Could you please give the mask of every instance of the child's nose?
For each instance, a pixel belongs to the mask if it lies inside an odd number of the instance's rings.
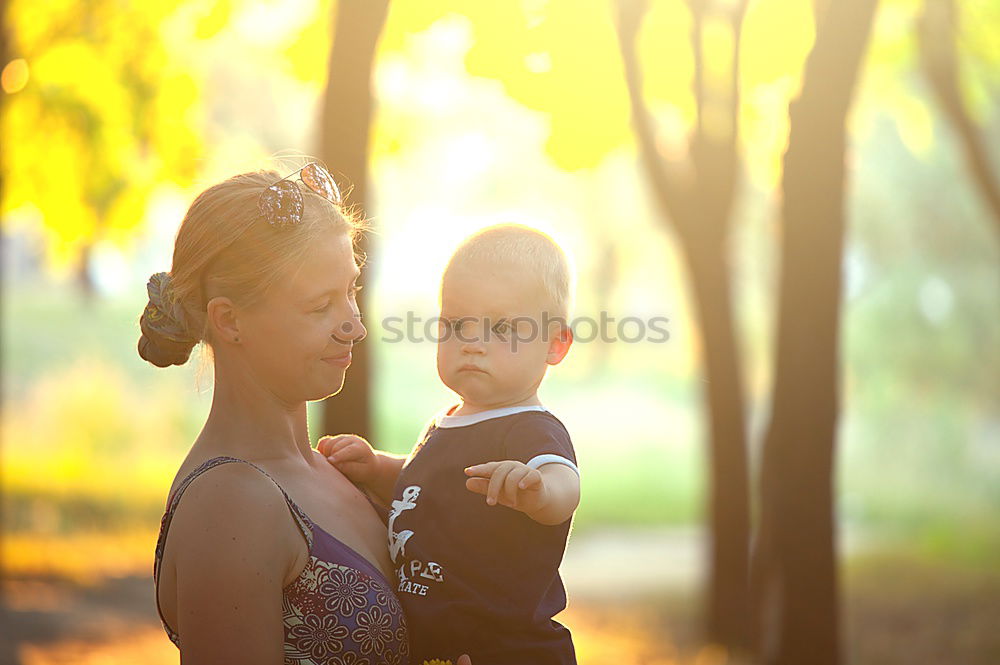
[[[485,345],[479,337],[475,337],[462,342],[461,349],[463,353],[472,354],[478,354],[480,355],[485,354]]]

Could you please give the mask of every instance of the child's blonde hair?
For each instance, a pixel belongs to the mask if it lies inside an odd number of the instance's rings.
[[[566,254],[550,236],[534,228],[517,224],[500,224],[480,230],[461,243],[451,256],[442,279],[442,287],[452,271],[471,264],[504,269],[513,269],[530,276],[536,276],[539,281],[539,287],[554,310],[550,313],[564,319],[568,318],[571,304],[571,272]]]

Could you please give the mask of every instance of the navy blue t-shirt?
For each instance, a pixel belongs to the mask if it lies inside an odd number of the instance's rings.
[[[464,468],[489,461],[518,460],[536,467],[548,462],[568,463],[575,469],[575,456],[568,432],[559,420],[540,407],[520,407],[464,416],[441,416],[428,426],[405,463],[395,487],[389,518],[390,554],[397,570],[399,598],[406,614],[411,646],[410,665],[420,665],[434,658],[455,663],[459,655],[467,652],[475,665],[571,665],[577,663],[569,630],[551,618],[566,607],[566,594],[558,572],[571,522],[553,526],[539,524],[523,513],[501,505],[487,506],[484,496],[466,489]]]

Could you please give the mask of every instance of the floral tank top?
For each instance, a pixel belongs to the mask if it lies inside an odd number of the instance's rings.
[[[160,568],[170,522],[183,493],[195,478],[218,465],[235,462],[248,464],[272,480],[282,493],[293,516],[308,543],[309,561],[298,577],[283,589],[284,665],[406,665],[408,658],[408,639],[403,612],[390,583],[378,569],[365,558],[314,523],[267,473],[252,463],[232,457],[217,457],[205,462],[185,478],[169,500],[162,519],[156,547],[153,572],[157,607],[164,629],[173,643],[180,648],[180,637],[166,622],[159,607],[158,592]]]

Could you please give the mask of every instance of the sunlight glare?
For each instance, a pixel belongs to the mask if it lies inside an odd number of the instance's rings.
[[[13,94],[20,91],[26,86],[29,79],[29,70],[27,61],[22,58],[17,58],[7,63],[0,75],[0,83],[4,92],[8,94]]]
[[[544,52],[537,52],[525,55],[525,65],[528,71],[537,74],[546,73],[551,71],[552,65],[550,53]]]
[[[275,47],[289,42],[300,34],[304,25],[314,17],[316,0],[284,0],[280,2],[260,2],[246,3],[233,21],[237,31],[243,38],[262,48]]]

